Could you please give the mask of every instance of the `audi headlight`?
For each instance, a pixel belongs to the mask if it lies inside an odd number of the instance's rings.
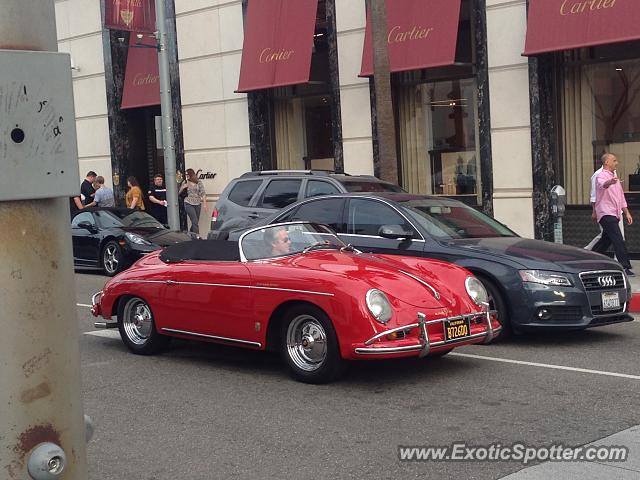
[[[150,245],[152,244],[140,236],[136,234],[128,232],[126,232],[125,235],[128,240],[132,243],[140,245]]]
[[[572,282],[566,275],[538,270],[522,270],[518,272],[523,282],[537,283],[549,286],[572,286]]]
[[[391,305],[387,297],[382,291],[375,289],[370,289],[366,295],[366,303],[369,310],[375,319],[379,322],[385,324],[392,318],[392,310]]]
[[[467,277],[465,281],[465,287],[468,294],[473,301],[478,305],[488,304],[489,301],[488,294],[483,284],[475,277]]]

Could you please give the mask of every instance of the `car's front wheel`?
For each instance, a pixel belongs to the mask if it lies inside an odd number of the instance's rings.
[[[122,250],[115,240],[110,240],[103,246],[101,257],[101,265],[105,274],[112,277],[122,270],[124,265]]]
[[[144,355],[148,355],[156,353],[166,348],[171,338],[160,334],[156,331],[153,314],[150,306],[146,301],[138,297],[130,297],[120,302],[118,310],[118,326],[121,338],[124,344],[134,353]]]
[[[330,382],[340,377],[346,369],[346,363],[341,357],[335,330],[328,316],[318,308],[311,306],[297,306],[290,309],[287,313],[282,332],[282,352],[291,374],[295,379],[306,383],[318,384]]]
[[[478,278],[482,283],[487,291],[489,299],[489,309],[497,311],[496,316],[502,328],[498,335],[494,337],[493,342],[505,339],[511,335],[512,329],[508,314],[507,307],[502,295],[494,283],[487,279],[479,276]]]

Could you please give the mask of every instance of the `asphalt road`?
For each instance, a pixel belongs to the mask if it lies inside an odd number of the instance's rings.
[[[497,479],[525,468],[520,462],[399,462],[398,446],[442,446],[461,442],[476,446],[522,442],[535,447],[558,443],[570,446],[583,445],[640,424],[640,321],[574,333],[520,337],[498,345],[464,347],[441,359],[365,362],[354,364],[345,379],[331,385],[311,386],[291,381],[279,356],[223,346],[176,341],[167,353],[152,357],[135,356],[127,352],[115,331],[95,331],[88,307],[92,293],[100,289],[107,277],[77,273],[76,296],[81,342],[84,407],[95,423],[95,435],[88,447],[90,478],[109,480],[137,479],[145,480],[241,478],[344,479],[352,478],[401,479]]]

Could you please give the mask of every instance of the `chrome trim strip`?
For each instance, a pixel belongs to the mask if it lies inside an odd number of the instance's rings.
[[[153,283],[166,284],[167,282],[167,280],[121,280],[122,283]]]
[[[204,286],[231,288],[241,288],[257,290],[267,290],[291,292],[333,297],[334,293],[319,292],[295,289],[290,289],[274,287],[267,287],[247,285],[222,284],[198,282],[180,282],[169,280],[165,281],[145,280],[123,280],[123,282],[130,283],[160,283],[170,285],[181,285]]]
[[[230,338],[226,337],[202,334],[198,333],[175,329],[166,328],[162,328],[162,330],[167,332],[181,334],[198,337],[229,342],[236,343],[258,347],[262,347],[261,343],[256,342]]]
[[[338,233],[338,237],[347,236],[351,237],[368,238],[379,239],[384,238],[384,237],[372,235],[366,235],[350,233]],[[411,241],[414,242],[418,242],[425,243],[425,240],[421,239],[413,239],[412,237]]]
[[[431,290],[434,296],[437,300],[440,300],[440,295],[436,290],[435,288],[425,281],[414,275],[402,270],[398,271],[403,274],[412,278],[420,283],[424,286]]]

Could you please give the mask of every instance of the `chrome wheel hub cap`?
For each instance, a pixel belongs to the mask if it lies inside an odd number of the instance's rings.
[[[128,339],[133,343],[137,345],[142,345],[146,343],[150,337],[153,326],[153,319],[151,311],[148,305],[143,301],[139,299],[133,299],[128,301],[124,309],[123,322],[124,330]]]
[[[326,333],[323,327],[315,317],[308,315],[302,315],[297,317],[289,324],[286,337],[287,347],[287,354],[295,366],[305,371],[314,371],[321,367],[325,360],[327,355],[327,338]]]

